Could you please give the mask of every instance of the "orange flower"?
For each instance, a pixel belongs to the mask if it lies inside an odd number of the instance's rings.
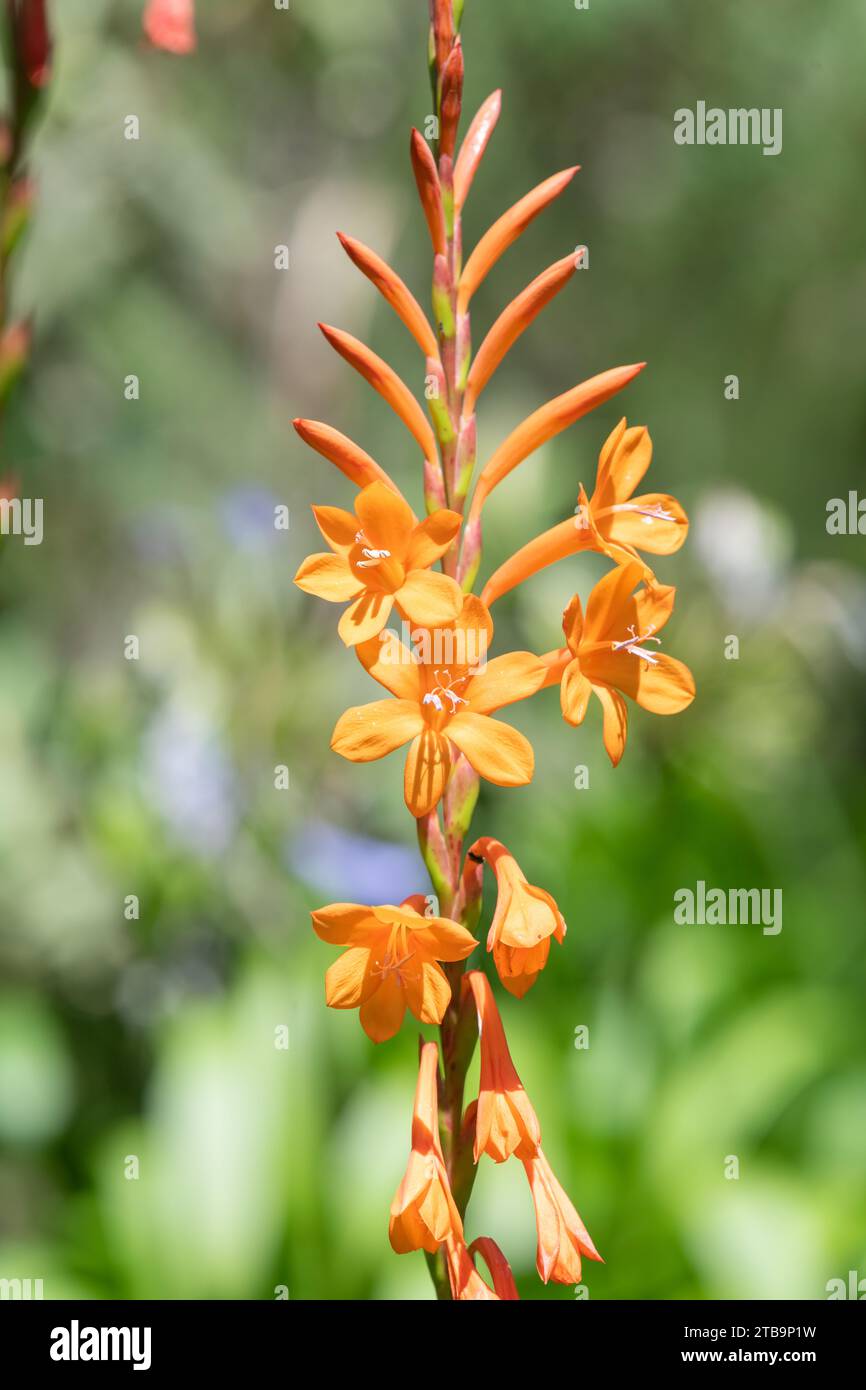
[[[595,586],[589,598],[585,617],[576,594],[562,616],[567,648],[542,658],[549,664],[548,685],[561,681],[561,702],[564,719],[575,726],[583,722],[591,693],[595,693],[603,707],[603,742],[614,766],[620,761],[626,744],[628,715],[623,693],[648,711],[669,716],[687,707],[695,696],[695,685],[691,672],[683,663],[657,651],[658,633],[671,615],[676,590],[672,587],[646,583],[637,593],[633,592],[644,576],[640,561],[616,567]]]
[[[504,987],[516,997],[524,997],[548,961],[551,936],[562,944],[566,931],[566,925],[552,896],[544,890],[529,883],[515,859],[503,844],[489,837],[481,837],[468,852],[466,873],[471,873],[471,865],[483,860],[494,871],[497,881],[497,902],[487,941],[487,949],[492,952],[497,971]]]
[[[519,1298],[510,1265],[496,1242],[491,1237],[477,1237],[469,1247],[469,1256],[481,1255],[490,1270],[496,1295],[502,1300],[514,1301]]]
[[[603,1262],[577,1212],[554,1175],[543,1152],[540,1148],[536,1155],[524,1163],[531,1190],[535,1210],[537,1233],[537,1270],[543,1283],[554,1282],[566,1284],[578,1284],[581,1278],[581,1257]]]
[[[430,647],[420,660],[390,633],[358,646],[358,655],[368,672],[397,698],[351,708],[337,721],[330,747],[351,761],[375,761],[409,742],[404,781],[405,804],[417,819],[427,814],[439,802],[449,776],[455,744],[479,775],[501,786],[517,786],[530,782],[534,768],[533,750],[525,737],[511,726],[490,717],[496,709],[533,694],[546,680],[546,663],[528,652],[513,652],[486,662],[484,658],[494,630],[488,611],[475,595],[466,595],[460,617],[448,627],[421,634]]]
[[[355,645],[376,636],[385,625],[395,604],[400,612],[412,622],[426,627],[453,622],[462,608],[463,594],[455,580],[428,570],[448,550],[462,522],[457,513],[440,509],[418,524],[407,503],[379,480],[364,488],[355,499],[355,515],[335,507],[313,508],[320,529],[332,552],[312,555],[302,562],[294,581],[304,591],[336,603],[351,600],[337,628],[346,645]]]
[[[481,971],[471,971],[464,978],[464,987],[472,989],[478,1016],[481,1054],[479,1093],[476,1112],[474,1158],[476,1163],[484,1152],[497,1163],[504,1162],[512,1153],[525,1160],[533,1156],[541,1142],[540,1126],[511,1059],[503,1027],[489,981]]]
[[[649,467],[652,457],[652,441],[645,426],[627,428],[624,417],[607,439],[599,455],[596,483],[591,500],[580,484],[578,514],[563,521],[525,545],[490,577],[481,595],[488,606],[518,584],[549,565],[583,550],[602,552],[620,564],[640,559],[638,550],[667,555],[681,548],[688,531],[688,518],[678,501],[669,495],[656,493],[631,496]],[[643,565],[645,577],[651,577],[651,570]]]
[[[143,23],[146,36],[154,45],[179,55],[188,54],[194,50],[196,44],[194,22],[194,0],[149,0],[144,13]]]
[[[407,1005],[419,1022],[440,1024],[451,997],[451,987],[438,961],[461,961],[470,955],[478,943],[465,928],[447,918],[422,916],[408,900],[399,907],[388,905],[373,907],[342,903],[333,904],[311,913],[314,930],[323,941],[348,948],[325,975],[325,991],[327,1006],[340,1009],[360,1008],[360,1023],[373,1042],[387,1041],[400,1030]]]
[[[446,1239],[463,1245],[462,1222],[451,1192],[439,1137],[437,1089],[438,1079],[438,1047],[432,1042],[422,1046],[412,1122],[412,1147],[407,1168],[390,1207],[389,1238],[393,1249],[400,1254],[422,1249],[434,1254]]]

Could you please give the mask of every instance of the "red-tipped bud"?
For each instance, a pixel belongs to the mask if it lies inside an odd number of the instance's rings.
[[[464,68],[462,45],[458,38],[450,54],[442,75],[442,85],[440,109],[440,154],[453,158],[455,152],[457,132],[461,115]]]

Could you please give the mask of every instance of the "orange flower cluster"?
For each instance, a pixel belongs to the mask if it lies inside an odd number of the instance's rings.
[[[356,486],[353,510],[316,506],[314,516],[328,548],[302,562],[295,581],[305,592],[344,606],[338,635],[388,697],[348,709],[337,720],[330,746],[350,762],[372,762],[406,746],[404,793],[435,892],[434,904],[418,895],[397,906],[330,905],[311,914],[317,935],[344,952],[326,973],[325,998],[331,1008],[359,1008],[362,1027],[375,1043],[394,1037],[408,1010],[423,1025],[439,1025],[440,1041],[422,1046],[409,1163],[391,1208],[390,1240],[397,1253],[424,1249],[439,1298],[516,1298],[515,1284],[504,1255],[488,1236],[467,1244],[463,1221],[480,1155],[499,1163],[514,1155],[524,1166],[536,1212],[538,1273],[544,1281],[577,1283],[583,1258],[601,1258],[544,1156],[539,1122],[515,1070],[490,982],[479,968],[464,974],[482,912],[484,867],[496,877],[496,901],[485,944],[503,988],[520,999],[547,965],[552,939],[563,944],[566,926],[552,894],[530,883],[507,847],[486,836],[463,849],[482,779],[506,788],[528,784],[534,772],[533,749],[523,734],[496,715],[556,683],[566,723],[582,724],[593,693],[602,707],[602,741],[614,766],[622,758],[627,736],[627,698],[650,712],[673,715],[691,703],[695,686],[687,667],[660,650],[660,632],[671,616],[676,590],[659,582],[643,555],[669,555],[683,545],[689,525],[681,505],[668,494],[638,492],[653,457],[649,431],[620,421],[602,445],[592,496],[579,485],[574,513],[506,559],[477,592],[484,506],[501,482],[544,444],[629,385],[644,363],[603,370],[548,402],[519,424],[478,469],[476,411],[479,397],[513,345],[577,269],[574,255],[559,260],[531,282],[498,317],[473,353],[470,302],[497,262],[537,215],[569,186],[577,170],[572,167],[544,181],[495,221],[463,263],[462,211],[501,111],[499,91],[484,101],[458,149],[464,77],[459,0],[429,0],[436,134],[432,146],[413,130],[409,156],[432,249],[432,323],[402,278],[372,250],[341,233],[341,246],[404,323],[421,353],[426,414],[411,386],[367,346],[344,331],[320,324],[327,342],[369,383],[398,417],[420,451],[426,518],[420,522],[395,479],[361,447],[328,424],[296,419],[297,434]],[[613,562],[584,605],[574,594],[561,618],[565,645],[544,652],[512,651],[488,658],[495,632],[490,610],[501,596],[549,565],[590,550]],[[478,1099],[464,1108],[465,1071],[480,1037],[481,1075]],[[488,1268],[490,1285],[477,1270],[479,1255]]]

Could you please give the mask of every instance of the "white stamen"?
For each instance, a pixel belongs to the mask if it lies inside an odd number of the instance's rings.
[[[631,503],[619,503],[610,507],[610,512],[632,512],[641,516],[648,522],[656,519],[668,521],[676,521],[675,516],[658,503],[648,507],[635,505]]]
[[[459,705],[468,705],[468,701],[458,695],[452,687],[464,682],[468,677],[451,678],[449,670],[435,670],[434,675],[439,682],[434,688],[423,696],[422,704],[432,704],[438,711],[442,712],[444,707],[441,696],[449,700],[451,706],[450,713],[454,713]],[[443,676],[448,677],[447,685],[442,683]]]
[[[658,664],[658,658],[639,644],[646,641],[652,641],[660,644],[660,639],[652,635],[655,630],[654,626],[650,627],[644,635],[638,634],[633,624],[629,626],[630,636],[622,641],[613,643],[611,648],[614,652],[624,650],[653,666]]]
[[[374,567],[383,559],[391,558],[390,550],[364,547],[361,552],[365,558],[355,562],[356,568],[364,569]],[[355,536],[355,543],[361,545],[366,539],[363,530],[359,530]]]

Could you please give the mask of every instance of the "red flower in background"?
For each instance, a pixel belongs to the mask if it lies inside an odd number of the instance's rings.
[[[148,0],[143,19],[144,31],[150,42],[155,46],[176,54],[183,55],[192,52],[196,45],[194,18],[194,0]]]

